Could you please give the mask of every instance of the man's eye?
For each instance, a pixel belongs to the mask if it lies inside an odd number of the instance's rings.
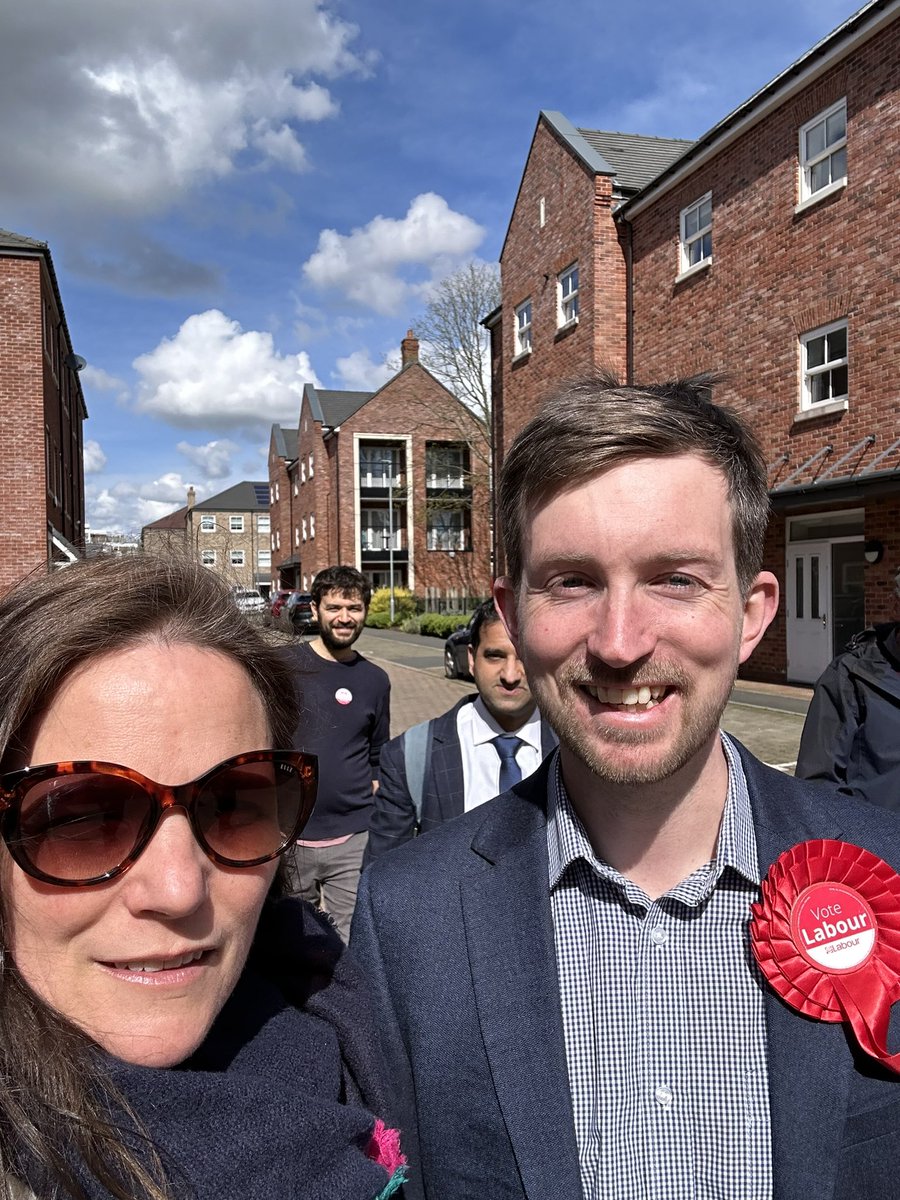
[[[689,588],[695,586],[695,580],[685,575],[676,573],[668,576],[664,579],[666,584],[675,588]]]

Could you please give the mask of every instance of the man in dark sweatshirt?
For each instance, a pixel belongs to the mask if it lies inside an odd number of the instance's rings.
[[[293,853],[294,889],[303,897],[330,915],[345,941],[348,937],[377,782],[380,751],[390,734],[390,682],[387,674],[352,648],[363,630],[372,588],[360,572],[348,566],[336,566],[320,571],[312,582],[312,606],[319,632],[312,641],[293,646],[284,651],[294,669],[302,716],[293,738],[293,747],[318,755],[319,779],[315,809]]]

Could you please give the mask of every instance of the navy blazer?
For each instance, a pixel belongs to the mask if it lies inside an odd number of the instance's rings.
[[[391,1117],[401,1128],[412,1171],[404,1196],[417,1200],[583,1200],[564,1043],[548,882],[546,803],[548,765],[496,799],[379,860],[362,877],[350,947],[368,971],[394,1083],[396,1108]],[[852,1050],[842,1025],[804,1019],[769,991],[766,1011],[775,1200],[892,1200],[900,1194],[900,1079]],[[860,844],[900,869],[900,826],[896,815],[772,770],[740,748],[749,786],[761,872],[796,842],[824,837]]]
[[[432,720],[431,751],[423,783],[420,832],[424,833],[446,821],[462,815],[465,811],[463,762],[457,730],[457,716],[460,709],[478,699],[478,692],[464,696],[452,709]],[[364,865],[415,836],[417,823],[415,807],[407,781],[403,739],[402,734],[382,746],[380,761],[380,782],[370,820],[368,845],[365,852]],[[545,758],[557,744],[557,737],[543,719],[541,725],[542,754]]]

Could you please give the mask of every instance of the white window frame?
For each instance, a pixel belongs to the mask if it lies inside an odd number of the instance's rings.
[[[577,324],[579,304],[578,296],[579,290],[578,262],[574,262],[557,275],[557,324],[560,329]],[[571,285],[574,276],[574,286]]]
[[[309,520],[309,533],[310,539],[315,539],[316,534],[315,531],[315,515],[310,513]]]
[[[308,476],[311,480],[314,476],[314,457],[313,453],[309,453],[308,458]]]
[[[837,396],[831,395],[821,400],[813,400],[813,381],[818,377],[842,367],[849,368],[849,331],[847,319],[842,319],[809,331],[800,336],[801,364],[801,382],[800,405],[801,413],[813,415],[825,415],[836,412],[845,411],[849,408],[849,372],[846,392]],[[814,367],[808,367],[808,353],[810,343],[821,338],[826,338],[826,354],[828,335],[842,329],[845,334],[846,347],[844,356],[829,359]]]
[[[271,567],[271,551],[261,549],[257,551],[257,568],[261,570],[270,569]]]
[[[711,264],[713,258],[712,243],[713,215],[712,192],[709,191],[681,210],[679,225],[679,278],[705,267]],[[706,204],[709,208],[708,220],[703,221],[701,211]],[[699,257],[692,261],[693,249],[699,246]],[[704,253],[704,242],[709,237],[708,253]],[[696,220],[696,228],[689,228],[694,216]]]
[[[217,551],[214,549],[204,549],[200,551],[201,557],[201,565],[208,568],[213,568],[216,566],[217,558]]]
[[[533,311],[531,298],[530,297],[515,307],[514,324],[514,358],[519,358],[531,354],[533,341],[532,334]]]
[[[199,531],[202,533],[214,533],[216,530],[216,518],[212,515],[201,515]]]
[[[244,533],[244,519],[243,515],[229,515],[229,532],[234,533]]]
[[[806,122],[799,130],[799,208],[823,198],[844,187],[847,181],[846,147],[847,143],[847,109],[845,97]],[[826,139],[828,121],[839,113],[843,113],[843,134],[834,138],[831,142],[825,141],[822,149],[813,154],[808,154],[808,135],[820,125],[824,125]],[[812,175],[816,168],[825,162],[829,163],[829,180],[813,188]],[[834,175],[834,155],[841,155],[843,162],[843,174]]]
[[[300,480],[301,484],[305,484],[306,480],[306,465],[305,460],[301,460],[300,465]]]
[[[229,565],[233,568],[243,567],[246,565],[245,560],[246,557],[244,549],[229,549]]]
[[[261,534],[270,533],[271,527],[270,514],[257,514],[257,532]]]
[[[302,539],[304,543],[307,539],[307,520],[304,516],[301,520],[302,530]]]

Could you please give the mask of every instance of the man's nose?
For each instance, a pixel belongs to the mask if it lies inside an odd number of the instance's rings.
[[[616,669],[624,668],[648,657],[655,649],[658,639],[658,620],[647,600],[635,588],[624,588],[606,590],[594,608],[592,624],[587,640],[587,648],[592,657]]]

